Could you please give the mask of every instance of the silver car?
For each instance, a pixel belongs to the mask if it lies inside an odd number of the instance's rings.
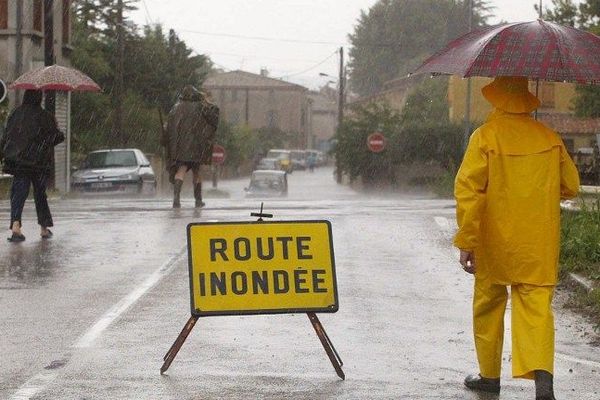
[[[264,197],[287,196],[288,192],[288,187],[287,174],[285,171],[263,170],[256,170],[252,172],[249,186],[245,189],[246,193],[246,197]]]
[[[156,179],[155,174],[148,160],[140,149],[112,149],[110,150],[100,150],[89,153],[79,169],[72,174],[71,184],[73,191],[83,193],[113,193],[154,195],[156,191]]]

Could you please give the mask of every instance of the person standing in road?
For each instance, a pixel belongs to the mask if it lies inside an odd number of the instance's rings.
[[[458,228],[453,244],[460,249],[460,262],[465,272],[475,275],[473,306],[474,334],[476,351],[480,369],[478,374],[467,376],[464,383],[469,389],[499,393],[500,383],[505,310],[508,297],[507,287],[511,287],[512,345],[512,377],[535,380],[536,400],[554,400],[553,379],[554,357],[554,322],[551,302],[557,281],[560,233],[560,199],[576,197],[580,188],[578,173],[559,135],[531,117],[530,113],[540,105],[539,100],[529,92],[527,79],[519,77],[498,77],[482,89],[483,95],[495,108],[482,126],[473,133],[455,181]]]
[[[161,144],[167,148],[167,160],[166,165],[170,181],[174,186],[173,208],[181,208],[180,197],[184,178],[187,171],[192,170],[194,186],[195,207],[199,208],[205,205],[202,199],[202,186],[201,165],[210,165],[212,158],[212,150],[215,139],[215,135],[219,120],[219,108],[208,100],[206,94],[200,92],[191,85],[186,85],[179,96],[179,100],[173,107],[168,118],[166,131]]]
[[[11,190],[11,215],[10,228],[13,234],[7,239],[12,242],[21,242],[26,239],[21,230],[22,226],[21,216],[31,186],[33,186],[35,204],[38,222],[41,228],[41,238],[46,239],[51,238],[52,234],[49,228],[53,226],[53,221],[48,204],[46,192],[46,185],[52,166],[52,154],[54,146],[64,141],[64,135],[58,128],[54,116],[41,108],[42,96],[42,91],[28,90],[24,94],[22,105],[13,110],[8,118],[5,132],[0,141],[0,149],[4,172],[13,175],[13,180]]]

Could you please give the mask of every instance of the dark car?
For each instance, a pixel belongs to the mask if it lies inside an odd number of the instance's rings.
[[[156,178],[150,163],[141,150],[137,149],[112,149],[110,150],[100,150],[89,153],[79,169],[72,174],[71,184],[73,191],[83,193],[114,193],[154,195],[156,191]]]
[[[287,173],[283,171],[265,170],[257,170],[252,173],[249,186],[245,189],[247,197],[268,197],[287,196],[288,190]]]

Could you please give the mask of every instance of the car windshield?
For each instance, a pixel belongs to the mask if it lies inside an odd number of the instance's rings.
[[[134,151],[107,151],[105,152],[95,152],[88,155],[84,164],[86,168],[99,168],[122,167],[127,167],[138,166]]]
[[[274,151],[272,150],[268,152],[267,157],[267,158],[284,159],[289,159],[290,157],[289,153],[288,152],[278,151]]]

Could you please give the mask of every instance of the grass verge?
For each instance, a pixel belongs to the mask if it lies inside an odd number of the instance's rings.
[[[580,309],[594,321],[597,330],[600,329],[600,285],[600,197],[592,199],[583,200],[579,211],[562,210],[561,219],[561,252],[560,256],[561,274],[563,280],[569,272],[577,273],[591,280],[597,288],[588,293],[584,291],[577,291],[573,299]]]

